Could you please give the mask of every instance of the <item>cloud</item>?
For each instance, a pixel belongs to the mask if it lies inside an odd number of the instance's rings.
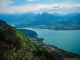
[[[80,12],[80,4],[78,3],[65,3],[59,4],[61,3],[51,4],[30,4],[16,5],[11,5],[15,2],[12,2],[12,0],[0,0],[0,13],[25,13],[30,12],[39,13],[46,12],[44,11],[51,13],[55,13],[55,12],[63,14],[75,12]]]
[[[58,6],[54,6],[53,8],[60,8],[62,6],[60,5],[56,5]]]
[[[27,0],[25,1],[32,2],[36,0],[34,0]]]
[[[6,7],[13,3],[11,0],[0,0],[0,7]]]

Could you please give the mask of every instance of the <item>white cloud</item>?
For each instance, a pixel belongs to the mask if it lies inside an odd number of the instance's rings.
[[[13,3],[11,0],[0,0],[0,7],[6,7]]]
[[[57,6],[53,6],[53,8],[61,8],[61,5],[55,5]]]
[[[65,3],[59,4],[61,3],[57,4],[29,4],[19,5],[15,6],[17,5],[13,6],[10,4],[14,3],[10,0],[0,0],[0,13],[24,13],[28,12],[41,13],[46,11],[47,12],[51,13],[55,13],[55,12],[64,14],[67,13],[76,12],[80,12],[80,4],[74,3]]]

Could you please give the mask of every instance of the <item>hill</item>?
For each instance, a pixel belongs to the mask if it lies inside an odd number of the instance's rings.
[[[71,59],[75,59],[73,58],[78,59],[80,58],[80,56],[79,55],[71,53],[67,51],[57,48],[57,47],[45,44],[44,44],[40,46],[38,46],[32,43],[27,36],[15,28],[7,24],[5,24],[7,23],[1,20],[0,21],[0,60],[56,60]]]
[[[25,29],[17,29],[21,31],[25,34],[25,35],[31,38],[37,38],[37,36],[38,36],[36,32],[31,30]]]
[[[13,27],[7,24],[5,23],[7,22],[2,21],[1,19],[0,22],[0,55],[2,52],[1,51],[5,52],[5,51],[9,50],[13,50],[15,47],[17,49],[23,47],[27,47],[27,49],[31,50],[35,50],[36,48],[35,47],[30,41],[27,36],[24,35],[24,34]],[[4,55],[0,56],[0,59],[2,56]]]

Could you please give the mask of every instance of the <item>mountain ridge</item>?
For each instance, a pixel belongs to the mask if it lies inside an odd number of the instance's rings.
[[[21,23],[26,22],[33,19],[38,15],[43,15],[41,14],[49,15],[47,17],[50,15],[52,15],[56,17],[68,17],[66,16],[71,17],[76,16],[74,15],[78,14],[78,12],[72,13],[71,13],[64,15],[59,14],[59,15],[47,13],[48,12],[44,12],[40,14],[41,13],[36,14],[31,12],[27,13],[19,14],[0,14],[0,19],[5,21],[9,24],[17,24]],[[58,13],[57,12],[57,14],[58,14]],[[73,15],[74,16],[72,16],[72,15]]]
[[[45,12],[46,13],[43,13],[39,15],[38,16],[33,18],[33,19],[28,22],[25,22],[21,24],[17,25],[14,26],[17,27],[29,27],[40,28],[44,28],[56,30],[80,30],[80,13],[79,13],[76,15],[71,17],[59,16],[55,16],[51,14],[49,14]]]

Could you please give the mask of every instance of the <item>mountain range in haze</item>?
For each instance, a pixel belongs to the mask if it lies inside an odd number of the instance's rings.
[[[70,13],[65,15],[57,14],[59,13],[50,14],[46,12],[45,12],[41,14],[37,13],[39,14],[30,13],[20,14],[0,14],[0,19],[4,20],[9,24],[14,25],[16,27],[30,27],[43,28],[51,29],[60,30],[67,30],[65,29],[70,30],[76,30],[80,29],[80,13],[76,12],[74,13]]]

